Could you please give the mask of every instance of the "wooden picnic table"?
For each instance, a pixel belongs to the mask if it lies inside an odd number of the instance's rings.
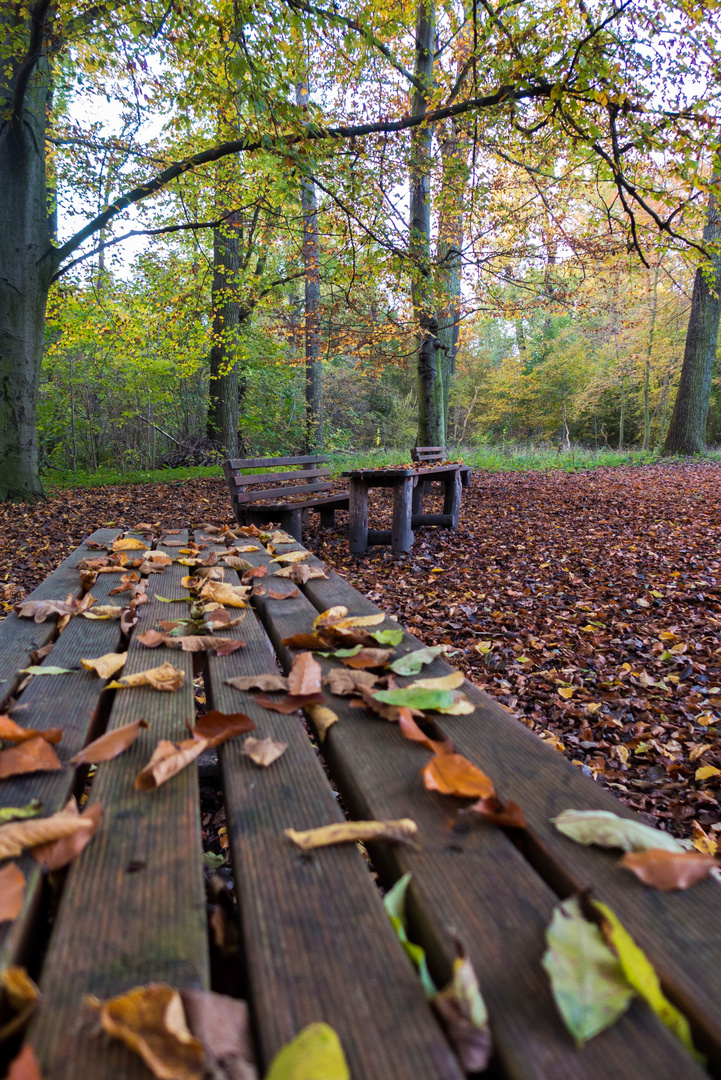
[[[520,840],[493,826],[457,815],[462,801],[425,790],[419,774],[429,752],[404,738],[397,727],[328,692],[326,701],[338,717],[322,743],[323,765],[297,713],[285,716],[260,708],[254,696],[226,685],[228,677],[289,669],[294,654],[282,639],[310,629],[318,613],[340,603],[358,616],[380,610],[334,572],[282,600],[257,595],[240,626],[225,633],[247,644],[229,656],[201,653],[207,705],[223,712],[247,712],[261,733],[288,743],[287,752],[268,769],[259,769],[243,753],[240,737],[219,747],[220,773],[237,898],[241,948],[225,959],[250,1006],[261,1074],[278,1049],[312,1021],[327,1021],[340,1037],[354,1080],[458,1080],[464,1075],[389,921],[367,863],[355,844],[301,852],[284,837],[285,828],[303,829],[345,820],[331,779],[352,819],[410,818],[419,826],[417,845],[368,844],[379,883],[386,888],[410,871],[409,898],[411,937],[425,947],[436,984],[448,981],[459,940],[474,964],[489,1013],[495,1048],[493,1076],[514,1080],[695,1080],[709,1075],[638,999],[620,1021],[579,1049],[560,1021],[541,962],[546,927],[559,898],[586,887],[611,906],[656,967],[667,993],[689,1018],[713,1076],[721,1069],[721,1003],[719,885],[708,879],[684,894],[650,891],[618,866],[618,854],[573,844],[548,820],[566,808],[611,810],[626,819],[636,816],[469,682],[462,687],[476,708],[469,715],[438,717],[436,728],[491,777],[500,795],[523,806],[529,827]],[[197,768],[191,765],[154,792],[136,791],[133,781],[160,738],[181,740],[194,713],[192,655],[162,646],[150,652],[137,636],[180,609],[157,598],[183,598],[186,567],[177,564],[149,577],[148,601],[127,644],[116,622],[73,617],[43,663],[72,669],[70,674],[32,678],[19,694],[12,715],[25,727],[62,726],[61,756],[64,761],[105,728],[112,730],[142,716],[151,724],[122,756],[98,766],[88,798],[104,808],[100,831],[49,892],[32,857],[19,861],[28,881],[23,908],[16,920],[0,925],[0,965],[26,964],[39,981],[42,997],[25,1036],[36,1052],[45,1080],[148,1080],[151,1074],[137,1055],[99,1031],[96,1013],[83,1004],[86,993],[105,998],[154,981],[188,989],[216,986],[204,880]],[[173,694],[143,688],[103,692],[103,682],[79,667],[81,658],[128,648],[124,676],[169,661],[186,673],[183,687]],[[32,651],[53,638],[54,619],[38,624],[11,614],[0,625],[0,707],[17,692]],[[0,806],[20,806],[37,796],[49,815],[84,786],[86,769],[25,775],[0,781]],[[33,599],[82,595],[76,562],[92,553],[85,543],[35,591]],[[105,573],[91,589],[104,604],[118,577]],[[271,555],[261,546],[244,556],[254,565],[271,565]],[[452,669],[438,657],[422,673],[440,677]],[[423,646],[405,631],[397,655]],[[281,593],[294,593],[291,580],[265,577]],[[224,548],[200,529],[194,536],[211,551]],[[172,556],[164,534],[146,541]],[[103,530],[89,539],[110,543],[118,530]],[[334,658],[321,658],[324,671],[340,664]],[[225,570],[226,580],[239,583],[235,571]],[[389,617],[379,628],[398,627]],[[193,535],[185,528],[172,541]]]
[[[355,554],[364,553],[370,545],[390,545],[392,552],[409,553],[413,542],[413,530],[428,525],[457,529],[459,520],[462,482],[460,462],[441,465],[420,467],[367,469],[343,471],[342,476],[349,478],[349,550]],[[393,514],[391,530],[368,529],[368,491],[379,487],[391,488],[393,492]],[[442,514],[423,514],[423,499],[426,481],[440,481],[443,491],[444,505]]]

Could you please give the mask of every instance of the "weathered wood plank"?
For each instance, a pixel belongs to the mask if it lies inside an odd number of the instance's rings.
[[[319,455],[303,455],[305,456],[276,457],[237,459],[231,459],[224,464],[234,471],[243,469],[260,468],[270,468],[274,466],[303,465],[315,463],[324,464],[328,462],[327,456]]]
[[[362,478],[351,477],[349,487],[349,548],[351,553],[362,553],[367,550],[368,542],[368,483]]]
[[[246,489],[237,492],[237,501],[240,506],[250,503],[269,501],[273,499],[283,499],[293,495],[322,491],[329,491],[333,485],[329,482],[321,483],[306,483],[305,484],[253,491]]]
[[[97,1034],[95,1017],[82,1005],[85,993],[106,997],[150,981],[165,981],[175,986],[208,987],[209,972],[198,799],[197,769],[191,766],[152,793],[135,791],[134,779],[161,738],[178,740],[186,737],[186,721],[194,715],[191,655],[162,647],[151,651],[138,644],[137,633],[185,609],[152,600],[141,608],[142,616],[130,644],[126,675],[168,661],[185,672],[184,686],[174,694],[143,688],[116,691],[109,729],[145,716],[151,725],[121,757],[99,766],[90,798],[104,807],[103,822],[93,841],[70,868],[41,979],[43,998],[29,1034],[46,1080],[76,1080],[78,1072],[95,1080],[146,1079],[148,1070],[132,1052]],[[149,595],[180,596],[186,593],[180,582],[186,568],[174,565],[164,574],[150,577]]]
[[[413,477],[405,477],[397,482],[394,487],[391,538],[391,551],[398,553],[405,553],[410,552],[413,542],[413,533],[411,523],[411,506],[413,490]]]
[[[273,472],[262,474],[245,474],[238,472],[233,472],[233,480],[236,486],[242,487],[268,483],[276,483],[286,481],[295,481],[305,478],[312,478],[319,479],[331,475],[331,469],[314,469],[310,470],[294,470],[286,472]]]

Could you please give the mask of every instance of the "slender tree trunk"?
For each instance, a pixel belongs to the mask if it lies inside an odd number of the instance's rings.
[[[713,190],[710,194],[704,242],[716,245],[706,266],[696,270],[680,383],[668,432],[663,449],[663,454],[693,454],[703,452],[706,446],[706,427],[712,376],[716,357],[721,306],[721,205]],[[721,169],[714,169],[714,182],[721,180]]]
[[[624,434],[625,412],[625,375],[621,375],[621,402],[619,422],[619,435],[618,448],[619,452],[623,452],[624,448]]]
[[[645,452],[649,449],[651,432],[650,393],[650,375],[654,341],[654,337],[657,312],[658,281],[660,268],[660,264],[656,264],[654,274],[650,313],[649,337],[644,370],[644,436],[642,448]]]
[[[238,457],[239,392],[237,353],[239,323],[239,303],[237,297],[239,267],[240,263],[238,230],[241,226],[240,214],[234,213],[214,233],[214,269],[212,287],[212,302],[213,322],[210,364],[209,406],[207,428],[209,438],[230,457]]]
[[[440,346],[436,361],[441,365],[444,411],[443,425],[446,438],[449,434],[449,408],[451,383],[453,378],[460,331],[463,227],[462,199],[468,171],[465,141],[458,125],[450,124],[441,141],[442,177],[440,198],[439,231],[437,247],[439,298],[437,338]]]
[[[303,230],[303,242],[302,249],[305,283],[305,448],[307,454],[322,449],[323,441],[322,391],[322,364],[320,360],[320,257],[317,214],[317,202],[315,185],[312,179],[303,176],[300,189]],[[307,78],[296,85],[296,102],[300,107],[309,105],[309,87]]]
[[[433,131],[431,127],[414,128],[411,134],[409,251],[412,265],[412,300],[414,320],[418,327],[417,364],[419,408],[418,445],[446,445],[445,408],[442,365],[439,361],[438,323],[432,297],[430,267],[430,236],[431,214],[430,175]],[[423,115],[426,111],[433,81],[435,30],[435,0],[420,0],[417,11],[414,73],[426,89],[415,89],[411,101],[411,115]]]

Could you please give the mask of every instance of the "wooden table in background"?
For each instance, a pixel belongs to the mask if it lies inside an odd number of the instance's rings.
[[[349,548],[351,553],[358,554],[365,552],[369,545],[390,545],[392,552],[409,553],[413,542],[413,530],[429,524],[454,529],[458,528],[461,500],[461,465],[456,463],[431,467],[349,470],[341,474],[349,480]],[[377,530],[368,528],[368,490],[377,487],[393,488],[393,513],[391,530]],[[424,514],[422,506],[426,480],[440,481],[443,489],[444,501],[443,514]]]

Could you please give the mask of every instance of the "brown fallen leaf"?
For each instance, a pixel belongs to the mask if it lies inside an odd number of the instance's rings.
[[[224,563],[229,567],[236,570],[246,570],[251,569],[253,564],[247,560],[235,555],[225,554],[223,558]]]
[[[106,689],[114,689],[131,688],[148,685],[157,690],[175,692],[182,686],[184,679],[184,672],[176,668],[172,664],[165,662],[160,666],[123,677],[119,680],[115,680],[108,684]]]
[[[417,742],[431,750],[434,754],[439,753],[453,753],[453,743],[435,741],[425,734],[416,722],[410,709],[401,705],[398,709],[398,721],[401,732],[406,739]]]
[[[98,574],[98,570],[82,569],[79,571],[81,584],[84,590],[89,590],[94,586],[97,580]]]
[[[290,579],[297,585],[301,585],[305,583],[309,580],[320,579],[327,579],[327,575],[324,571],[326,568],[304,565],[293,565],[275,571],[272,576],[276,576]]]
[[[126,591],[130,591],[140,580],[139,574],[133,570],[123,575],[119,585],[109,591],[110,596],[120,594]]]
[[[229,629],[234,628],[242,623],[246,615],[245,610],[233,619],[225,608],[217,607],[210,610],[209,605],[205,604],[206,620],[214,629]]]
[[[85,558],[80,560],[77,565],[78,571],[87,571],[96,572],[107,567],[110,561],[107,556],[99,556],[101,557]]]
[[[121,633],[128,636],[139,620],[139,614],[134,603],[121,610],[120,618],[120,625]]]
[[[218,656],[228,655],[246,646],[246,642],[240,639],[225,638],[209,635],[194,635],[176,637],[168,636],[163,644],[173,647],[179,646],[182,651],[194,653],[213,650]]]
[[[2,986],[5,998],[15,1014],[0,1027],[0,1043],[3,1043],[23,1029],[36,1009],[40,996],[39,989],[23,967],[14,965],[6,968],[2,973]]]
[[[278,600],[286,600],[294,598],[299,595],[299,590],[297,587],[287,592],[282,592],[271,588],[267,588],[264,595],[269,599]]]
[[[15,605],[14,609],[18,616],[24,618],[33,618],[36,623],[44,622],[48,618],[53,615],[63,616],[72,614],[76,609],[77,603],[71,598],[67,600],[54,600],[24,601]]]
[[[43,1080],[38,1061],[32,1046],[27,1042],[22,1048],[16,1058],[12,1061],[7,1076],[7,1080]]]
[[[504,802],[494,795],[479,800],[462,812],[478,814],[487,820],[498,826],[525,829],[527,825],[524,813],[520,806],[511,801]]]
[[[24,874],[14,862],[0,869],[0,922],[11,921],[15,919],[22,909],[26,880]]]
[[[243,753],[249,757],[257,766],[267,767],[284,754],[288,744],[284,742],[274,740],[268,737],[260,739],[249,736],[243,743]]]
[[[193,738],[176,743],[165,740],[159,742],[149,762],[136,777],[135,786],[136,790],[153,791],[181,771],[194,760],[209,746],[208,740],[201,738]]]
[[[321,693],[321,666],[311,653],[307,651],[299,654],[293,658],[291,669],[288,675],[288,689],[291,695],[309,695]]]
[[[295,550],[297,551],[288,552],[272,559],[271,562],[278,563],[296,564],[304,561],[311,557],[311,552],[304,550]]]
[[[291,828],[284,830],[284,834],[301,849],[306,850],[342,843],[385,840],[401,842],[408,841],[418,833],[417,825],[410,818],[385,821],[356,821],[337,823],[304,831],[297,831]]]
[[[205,740],[209,747],[215,747],[231,738],[255,729],[255,724],[250,717],[243,713],[226,714],[215,710],[211,710],[198,718],[194,730],[195,736]]]
[[[95,764],[112,759],[124,752],[135,740],[141,729],[150,727],[146,719],[140,719],[107,732],[87,745],[69,761],[70,765],[77,766],[84,763],[90,763]]]
[[[247,600],[250,590],[249,586],[233,586],[227,583],[210,580],[204,583],[200,590],[200,597],[205,600],[211,600],[224,605],[241,608],[247,607]]]
[[[77,805],[73,799],[65,809],[47,818],[37,818],[12,822],[6,825],[0,826],[0,860],[17,857],[27,848],[33,848],[71,835],[76,832],[96,829],[93,821],[78,813]]]
[[[346,657],[339,657],[344,666],[354,669],[362,669],[362,670],[384,666],[392,655],[392,650],[373,648],[361,648],[359,652],[352,656]]]
[[[310,705],[320,705],[324,704],[324,699],[321,693],[306,695],[289,695],[277,702],[273,701],[264,694],[258,694],[254,700],[264,708],[284,714],[289,714],[299,709],[305,708]]]
[[[254,566],[247,570],[242,574],[241,581],[241,585],[247,585],[255,579],[265,577],[269,571],[266,565]]]
[[[138,635],[136,639],[139,643],[148,648],[155,648],[166,643],[167,639],[167,634],[151,629]]]
[[[102,1027],[109,1034],[122,1042],[140,1056],[158,1080],[202,1080],[204,1068],[204,1055],[202,1043],[192,1035],[188,1027],[181,997],[177,990],[165,984],[158,983],[136,987],[125,994],[106,1001],[91,997],[86,998],[86,1002],[99,1012]]]
[[[84,823],[84,828],[66,836],[33,847],[32,854],[46,872],[53,872],[66,866],[81,853],[90,841],[100,825],[103,813],[101,805],[96,803],[86,808],[77,818]]]
[[[91,620],[118,619],[120,618],[124,609],[122,607],[113,605],[96,605],[92,611],[87,611],[83,613],[84,617]]]
[[[39,734],[8,749],[0,751],[0,779],[18,775],[40,771],[54,771],[62,769],[63,767],[51,745]]]
[[[60,743],[62,736],[62,728],[52,728],[44,730],[23,728],[8,716],[0,715],[0,740],[16,743],[20,743],[36,737],[40,737],[53,744]]]
[[[96,675],[102,679],[108,679],[123,667],[127,659],[127,652],[122,653],[108,653],[96,658],[85,659],[81,659],[82,666],[87,670],[94,671]]]
[[[694,851],[682,852],[674,852],[661,849],[650,849],[643,851],[626,853],[618,864],[634,873],[640,881],[661,891],[675,891],[686,890],[706,877],[713,868],[719,865],[713,856]]]
[[[465,1071],[472,1073],[482,1072],[487,1068],[492,1048],[492,1040],[486,1007],[481,995],[475,970],[463,950],[459,948],[460,955],[454,962],[452,981],[432,998],[431,1003],[438,1013],[452,1045],[456,1051]]]
[[[239,676],[224,680],[225,684],[242,691],[247,691],[253,689],[258,689],[265,692],[284,691],[288,691],[288,679],[284,676],[274,673],[263,673],[258,675],[243,676]]]
[[[157,551],[150,551],[145,556],[140,568],[141,572],[143,572],[143,566],[149,562],[157,565],[166,567],[172,565],[173,559],[161,552]]]
[[[486,798],[495,796],[495,790],[492,781],[482,771],[460,754],[453,753],[447,754],[443,753],[434,755],[421,771],[425,787],[429,790],[460,797]]]
[[[344,668],[333,668],[323,677],[323,684],[327,686],[332,694],[339,696],[348,696],[357,693],[360,686],[364,686],[370,689],[377,684],[379,677],[368,671],[362,670],[355,671]]]
[[[259,1080],[255,1063],[248,1006],[244,1001],[209,991],[195,990],[182,990],[181,995],[189,1028],[193,1034],[202,1044],[205,1057],[206,1077],[210,1080]]]
[[[319,635],[307,633],[298,633],[282,640],[282,645],[296,649],[312,650],[313,651],[325,648],[325,643]]]
[[[338,722],[339,718],[337,714],[325,705],[316,704],[312,704],[305,707],[306,711],[310,717],[316,729],[318,738],[321,743],[325,741],[327,732],[332,725]]]

